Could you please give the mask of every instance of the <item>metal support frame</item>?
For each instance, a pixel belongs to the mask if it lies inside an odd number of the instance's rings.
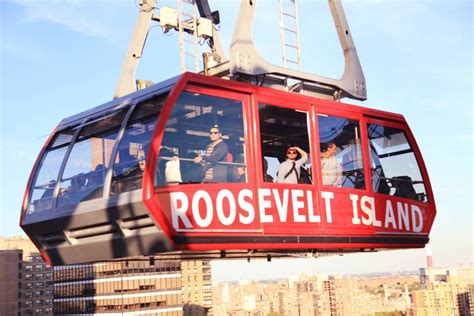
[[[225,56],[216,26],[219,21],[218,11],[211,12],[209,7],[208,0],[195,0],[201,17],[207,18],[213,21],[212,38],[207,39],[211,49],[211,53],[205,53],[204,60],[205,74],[239,80],[255,81],[259,84],[276,88],[280,88],[333,100],[338,100],[345,97],[361,100],[367,99],[365,79],[344,12],[342,5],[340,0],[328,0],[329,5],[344,56],[345,64],[344,71],[340,79],[336,79],[325,77],[271,64],[262,58],[255,47],[252,35],[252,30],[257,1],[241,0],[240,9],[231,45],[229,61]],[[124,63],[114,98],[120,97],[136,91],[135,82],[135,72],[144,47],[150,26],[151,20],[160,21],[153,14],[156,7],[156,0],[140,0],[140,12]],[[293,79],[298,82],[293,87],[288,87],[288,79]],[[184,27],[182,31],[195,33],[196,24],[193,29]]]
[[[364,101],[367,97],[365,79],[342,5],[340,0],[329,0],[328,2],[344,56],[345,66],[341,79],[336,79],[320,76],[278,66],[269,63],[261,57],[256,48],[252,36],[252,30],[257,1],[241,0],[240,10],[231,45],[230,54],[229,72],[233,78],[245,76],[264,76],[273,82],[280,81],[284,86],[289,78],[301,81],[298,87],[294,87],[293,91],[299,91],[304,93],[308,91],[321,97],[338,100],[343,97],[347,97]]]
[[[136,70],[144,48],[150,27],[151,20],[160,22],[159,17],[154,16],[154,12],[157,7],[157,0],[140,0],[139,5],[140,9],[135,28],[130,41],[128,50],[123,63],[122,69],[113,98],[118,98],[136,91],[135,78]],[[208,64],[213,67],[218,63],[228,63],[219,36],[218,29],[214,26],[219,23],[219,16],[218,11],[211,12],[209,5],[207,0],[191,0],[196,3],[201,17],[212,20],[213,24],[213,35],[208,41],[211,51],[208,55],[213,62]],[[196,33],[195,30],[196,23],[194,20],[194,29],[187,27],[187,25],[182,26],[182,31],[192,34]]]
[[[135,27],[123,65],[114,96],[114,99],[136,91],[135,82],[135,75],[139,60],[141,57],[148,34],[150,23],[153,17],[154,10],[156,7],[156,0],[142,0],[139,5],[140,9],[139,15]]]

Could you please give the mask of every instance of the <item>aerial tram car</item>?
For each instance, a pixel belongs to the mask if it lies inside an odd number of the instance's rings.
[[[66,264],[114,259],[133,256],[152,256],[158,258],[242,258],[371,251],[390,249],[421,248],[427,243],[436,212],[432,189],[421,153],[406,121],[401,115],[339,102],[342,97],[364,100],[366,96],[364,77],[340,2],[329,2],[346,60],[345,73],[339,81],[273,65],[263,60],[253,45],[251,33],[256,1],[242,1],[229,59],[225,58],[215,26],[208,36],[212,52],[206,55],[204,74],[186,72],[173,78],[136,91],[133,77],[151,20],[159,20],[163,27],[178,28],[166,16],[154,17],[152,10],[141,10],[114,100],[105,104],[62,120],[47,140],[35,163],[26,189],[22,206],[21,226],[50,264]],[[219,24],[218,13],[210,11],[206,1],[197,1],[201,24]],[[295,155],[298,168],[294,166],[284,176],[280,164]],[[154,8],[155,2],[150,0],[140,3]],[[292,173],[296,182],[285,180]],[[188,34],[197,31],[188,25]],[[290,79],[297,83],[288,89]]]

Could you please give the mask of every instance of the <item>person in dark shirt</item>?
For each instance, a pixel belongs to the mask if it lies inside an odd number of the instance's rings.
[[[228,155],[229,150],[227,144],[223,141],[221,132],[219,127],[215,126],[210,129],[209,135],[211,142],[206,148],[206,154],[197,156],[194,160],[195,163],[204,163],[204,175],[203,182],[227,182],[227,173],[228,175],[227,165],[221,163],[227,161]]]

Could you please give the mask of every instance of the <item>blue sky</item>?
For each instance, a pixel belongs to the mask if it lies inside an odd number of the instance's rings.
[[[438,212],[431,234],[431,242],[435,264],[443,266],[474,262],[473,251],[473,84],[472,64],[473,60],[473,3],[468,0],[419,1],[411,0],[384,1],[378,0],[344,1],[345,9],[367,82],[368,100],[363,102],[344,101],[403,114],[409,123],[424,157],[435,194]],[[1,165],[0,235],[5,236],[22,233],[18,225],[20,205],[28,176],[37,154],[49,134],[61,119],[110,100],[114,91],[137,14],[135,0],[83,0],[1,0],[0,5],[1,23],[0,27]],[[413,270],[425,265],[424,250],[405,250],[373,254],[358,254],[316,259],[277,260],[270,263],[263,261],[248,264],[238,261],[213,263],[215,280],[280,277],[302,272],[358,273],[380,271]],[[343,70],[342,56],[325,1],[300,0],[300,19],[303,70],[338,78]],[[160,28],[152,28],[136,77],[158,82],[179,73],[177,36],[163,36]],[[263,55],[273,62],[279,62],[280,51],[279,36],[276,26],[276,1],[259,0],[257,12],[259,21],[254,29],[257,47]],[[224,46],[228,50],[239,4],[237,0],[226,1],[210,0],[211,8],[221,10],[221,34]],[[157,1],[163,5],[171,1]]]

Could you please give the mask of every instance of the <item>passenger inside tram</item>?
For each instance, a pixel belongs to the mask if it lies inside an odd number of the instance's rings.
[[[318,122],[320,145],[322,151],[321,156],[322,184],[326,186],[350,188],[351,189],[365,189],[365,184],[362,155],[362,150],[360,144],[360,128],[359,121],[345,118],[322,114],[318,114]]]
[[[330,142],[325,145],[325,151],[321,155],[321,159],[322,179],[323,185],[329,186],[338,187],[342,186],[342,167],[340,161],[336,157],[337,147],[334,142]]]
[[[228,162],[232,162],[229,153],[229,149],[227,143],[222,138],[222,134],[218,126],[216,125],[209,130],[209,135],[211,142],[206,148],[205,153],[194,158],[194,163],[202,164],[204,171],[203,170],[204,176],[201,182],[226,182],[228,175],[228,166],[222,163]]]
[[[259,119],[262,159],[262,167],[263,173],[261,176],[264,182],[271,183],[271,182],[301,184],[311,184],[312,180],[310,176],[311,165],[309,155],[308,117],[307,112],[284,107],[264,104],[259,104]],[[300,161],[293,171],[292,164],[293,159],[295,162]],[[300,178],[304,174],[304,181]],[[304,167],[308,165],[308,170]],[[300,160],[305,157],[307,159]],[[291,170],[291,174],[287,174]]]
[[[286,183],[295,184],[300,183],[301,173],[301,167],[305,164],[308,159],[308,154],[303,150],[296,146],[294,147],[289,147],[286,152],[287,158],[285,161],[280,164],[278,174],[277,183]],[[301,156],[298,158],[298,154]]]
[[[112,188],[118,192],[122,192],[140,189],[142,184],[142,176],[145,166],[145,152],[147,152],[148,147],[148,143],[144,142],[142,143],[130,142],[128,148],[120,150],[117,156],[117,159],[114,168],[113,183]]]
[[[157,163],[155,183],[159,186],[178,184],[216,183],[246,182],[246,161],[244,147],[244,137],[242,101],[217,97],[198,93],[183,92],[175,104],[166,124]]]
[[[268,174],[268,163],[267,159],[264,158],[263,161],[263,166],[264,182],[268,182],[273,183],[274,180],[272,176]]]

